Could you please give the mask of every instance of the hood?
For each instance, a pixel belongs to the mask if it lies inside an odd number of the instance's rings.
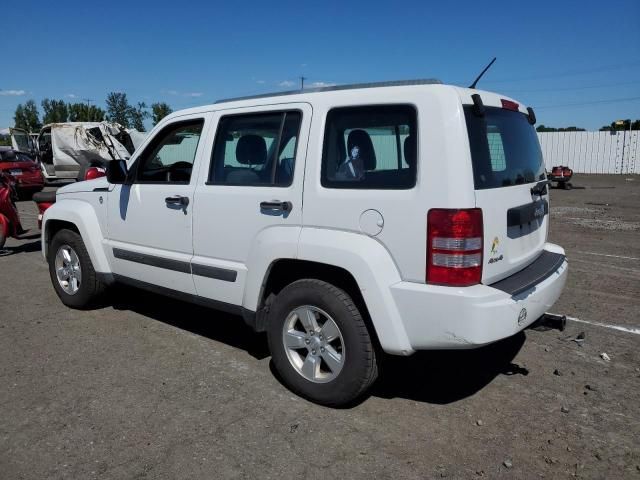
[[[60,188],[57,191],[57,195],[61,195],[74,193],[85,192],[92,192],[96,188],[109,188],[109,183],[105,177],[101,177],[96,179],[76,182],[70,184]]]

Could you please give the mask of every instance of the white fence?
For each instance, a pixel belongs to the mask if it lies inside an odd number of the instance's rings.
[[[625,131],[621,132],[542,132],[538,134],[547,170],[559,165],[568,166],[578,173],[640,174],[640,131]]]

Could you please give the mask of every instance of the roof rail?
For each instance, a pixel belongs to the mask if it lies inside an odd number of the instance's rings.
[[[330,86],[280,92],[230,98],[226,99],[217,100],[215,104],[244,100],[293,95],[307,93],[312,93],[334,91],[371,88],[399,86],[429,85],[434,84],[443,84],[439,79],[417,79],[415,80],[387,81],[383,82],[363,83],[342,85]]]

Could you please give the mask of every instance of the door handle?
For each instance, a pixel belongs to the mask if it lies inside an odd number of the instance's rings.
[[[174,195],[174,196],[167,197],[166,196],[165,201],[167,205],[179,205],[183,207],[184,207],[188,206],[189,202],[189,198],[185,196],[178,195]]]
[[[271,201],[264,201],[260,203],[261,210],[269,210],[286,212],[290,212],[292,209],[292,203],[289,201],[283,201],[273,200]]]

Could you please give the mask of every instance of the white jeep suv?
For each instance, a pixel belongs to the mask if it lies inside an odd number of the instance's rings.
[[[534,127],[535,112],[501,95],[427,80],[335,87],[222,101],[212,105],[175,112],[159,123],[129,161],[113,160],[105,177],[66,186],[58,191],[56,204],[43,215],[42,244],[53,284],[63,303],[74,308],[89,308],[106,287],[115,282],[143,288],[238,314],[257,331],[267,331],[274,366],[290,389],[318,403],[336,406],[351,402],[374,382],[381,352],[408,356],[417,350],[474,348],[514,335],[544,314],[560,296],[569,268],[562,248],[547,242],[549,220],[548,193],[543,160]]]

